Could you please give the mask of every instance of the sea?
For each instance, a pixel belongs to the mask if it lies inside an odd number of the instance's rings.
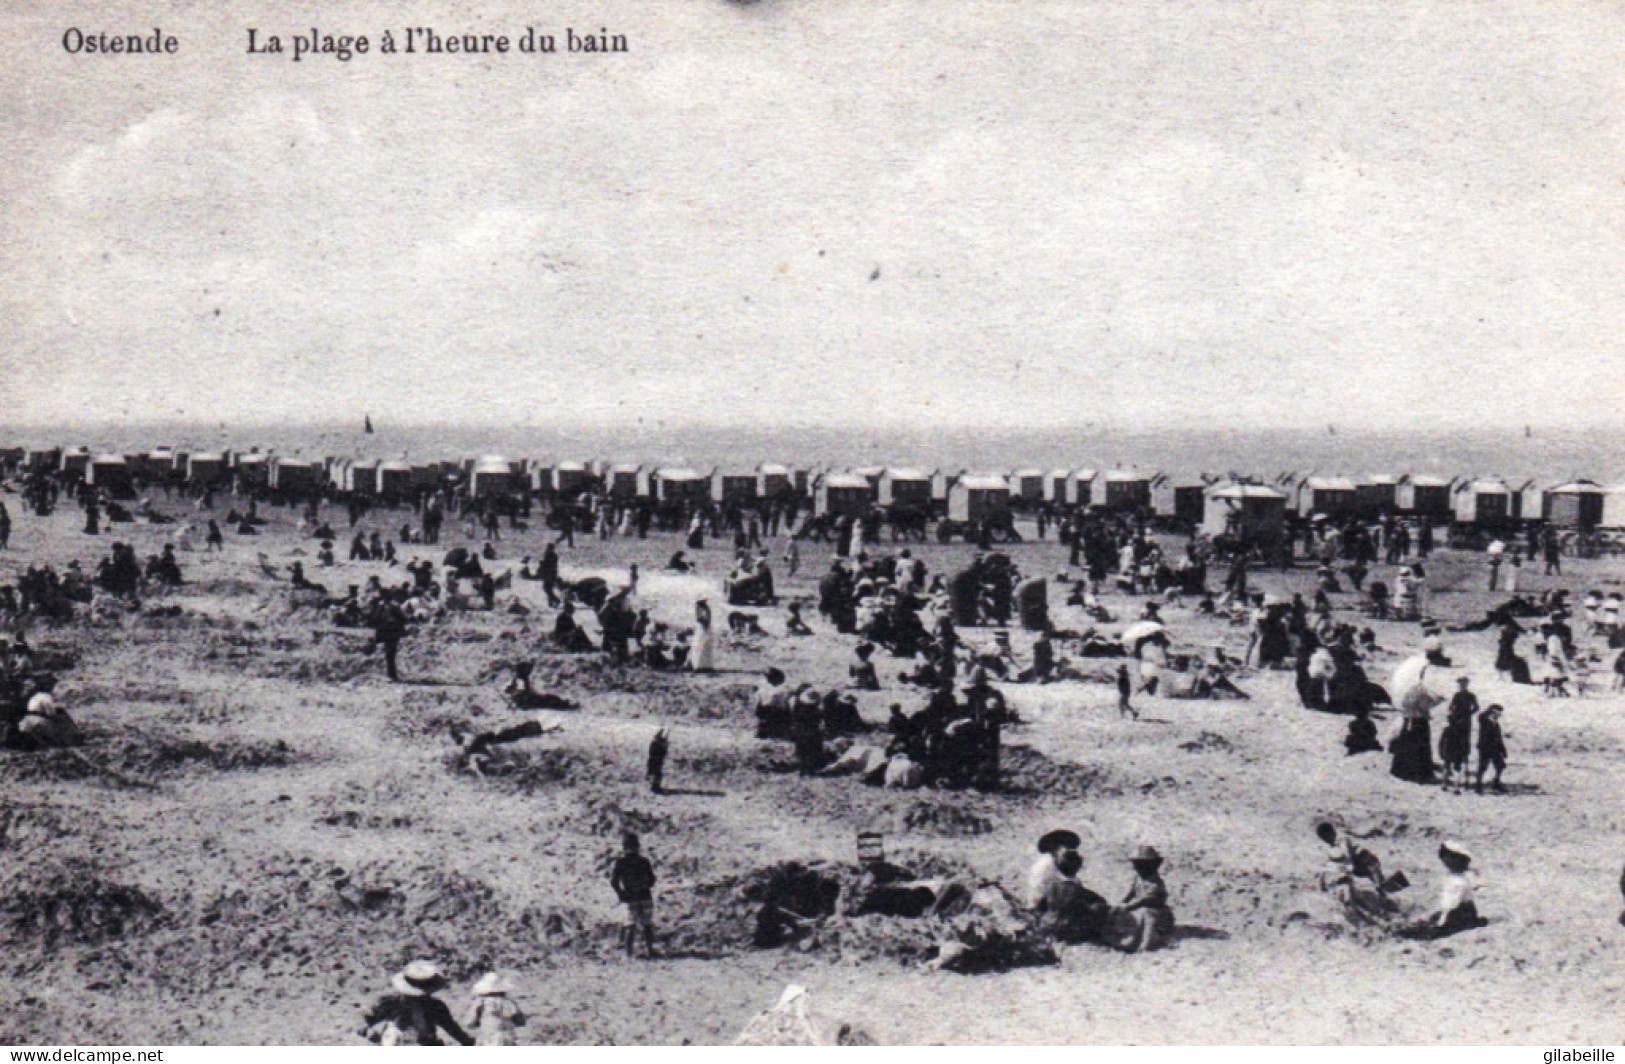
[[[262,451],[310,459],[329,456],[427,461],[498,455],[511,459],[602,461],[744,471],[766,461],[815,469],[892,466],[959,472],[1009,472],[1020,468],[1159,471],[1176,478],[1238,474],[1274,480],[1288,473],[1357,476],[1372,474],[1500,477],[1509,481],[1551,483],[1584,478],[1608,485],[1625,483],[1625,430],[1526,427],[1443,432],[1279,429],[1219,430],[1200,427],[1135,431],[1092,428],[1027,430],[786,427],[686,425],[607,428],[375,423],[370,434],[359,419],[345,424],[232,425],[195,423],[129,423],[0,429],[0,443],[11,447],[85,446],[96,452],[139,453],[163,445],[198,450]]]

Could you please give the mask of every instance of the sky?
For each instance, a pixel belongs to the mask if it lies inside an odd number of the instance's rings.
[[[948,0],[601,0],[589,3],[61,4],[24,0],[0,17],[0,425],[191,420],[269,425],[373,418],[477,426],[666,425],[1147,430],[1202,426],[1433,430],[1529,424],[1618,429],[1625,374],[1625,7],[1612,3],[1043,2]],[[629,38],[625,55],[386,56],[375,50],[381,32],[509,33],[607,29]],[[67,27],[122,33],[160,27],[180,40],[176,56],[70,56],[61,45]],[[290,36],[366,33],[375,51],[350,60],[247,55],[247,30]]]

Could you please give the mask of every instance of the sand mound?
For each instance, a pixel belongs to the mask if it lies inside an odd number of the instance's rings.
[[[13,949],[35,945],[52,948],[65,943],[94,944],[152,930],[169,922],[164,906],[137,887],[104,879],[94,868],[76,862],[45,869],[29,870],[0,894],[0,944]]]
[[[602,782],[610,774],[618,772],[612,764],[576,751],[553,747],[524,748],[509,746],[496,748],[482,770],[483,776],[521,794],[533,795]],[[458,775],[467,773],[461,754],[453,752],[446,757],[447,768]]]
[[[925,800],[917,803],[903,815],[902,822],[907,830],[950,837],[972,837],[988,834],[994,830],[993,821],[950,802]]]
[[[73,782],[92,779],[122,786],[148,786],[154,779],[198,771],[229,772],[284,768],[306,759],[281,740],[199,739],[174,736],[113,737],[94,735],[81,747],[25,753],[0,752],[0,764],[5,764],[9,777],[21,780]]]
[[[1112,772],[1104,766],[1058,761],[1031,747],[1020,745],[1009,745],[1002,751],[1001,760],[1006,793],[1014,796],[1051,799],[1079,799],[1095,795],[1118,796],[1122,793],[1121,781],[1116,780]]]

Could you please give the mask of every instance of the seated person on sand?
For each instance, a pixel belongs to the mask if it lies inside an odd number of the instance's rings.
[[[174,544],[165,544],[161,554],[155,560],[155,564],[151,566],[150,577],[167,586],[178,586],[184,583],[182,575],[175,553]]]
[[[359,598],[360,585],[348,585],[347,597],[334,604],[330,610],[330,619],[336,627],[362,627],[366,625],[365,611]]]
[[[1398,907],[1388,895],[1390,889],[1401,889],[1404,884],[1403,876],[1395,876],[1392,882],[1385,880],[1380,862],[1370,851],[1356,844],[1346,832],[1340,838],[1335,826],[1329,822],[1322,822],[1316,826],[1316,835],[1328,848],[1327,863],[1317,879],[1321,891],[1334,895],[1349,922],[1360,925],[1384,923],[1398,911]]]
[[[674,668],[671,651],[667,644],[666,638],[668,629],[664,622],[655,622],[640,640],[640,648],[637,654],[638,659],[648,668],[662,671]]]
[[[1001,677],[1012,677],[1020,673],[1021,667],[1011,644],[1009,631],[999,630],[994,633],[995,644],[991,654],[980,655],[979,659],[983,666]]]
[[[1448,872],[1442,885],[1439,907],[1427,917],[1398,930],[1400,937],[1428,940],[1447,937],[1463,931],[1486,926],[1488,922],[1478,915],[1475,900],[1477,878],[1470,868],[1472,858],[1470,852],[1458,842],[1448,841],[1439,846],[1438,857]]]
[[[1188,683],[1176,688],[1171,685],[1166,694],[1168,698],[1186,700],[1250,700],[1250,695],[1234,684],[1216,663],[1200,662],[1196,666]]]
[[[785,686],[786,674],[776,667],[768,667],[756,691],[754,709],[757,722],[756,738],[784,738],[790,734],[791,710],[794,694]]]
[[[801,603],[792,601],[787,607],[788,615],[786,622],[787,635],[798,636],[806,636],[814,634],[812,629],[804,621],[801,614]]]
[[[590,638],[575,620],[573,602],[566,598],[556,619],[551,638],[555,647],[567,653],[586,653],[596,649]]]
[[[531,661],[520,661],[513,666],[514,676],[504,688],[503,693],[513,707],[520,710],[548,709],[553,710],[573,709],[578,708],[576,703],[551,692],[537,692],[531,684],[535,663]]]
[[[671,557],[665,565],[665,570],[681,573],[689,573],[693,566],[686,560],[685,551],[679,549]]]
[[[1076,652],[1081,658],[1122,658],[1126,653],[1122,641],[1100,634],[1091,628],[1077,638]]]
[[[888,758],[885,750],[879,746],[861,743],[855,743],[817,773],[822,776],[858,775],[865,783],[878,784],[882,781]]]
[[[1168,905],[1167,889],[1160,875],[1162,856],[1153,847],[1141,846],[1130,861],[1135,873],[1135,879],[1122,904],[1112,909],[1101,938],[1106,944],[1121,951],[1134,953],[1163,948],[1170,944],[1175,925],[1174,915]]]
[[[850,687],[857,690],[876,691],[881,690],[876,667],[871,660],[874,647],[871,643],[860,643],[855,649],[857,660],[849,666]]]
[[[1024,899],[1027,907],[1036,911],[1042,911],[1052,885],[1060,878],[1059,857],[1064,851],[1077,849],[1082,842],[1075,832],[1065,829],[1049,831],[1039,838],[1037,845],[1039,855],[1030,867],[1027,875]]]
[[[871,726],[861,716],[855,694],[836,692],[833,688],[823,696],[821,708],[823,733],[827,736],[846,736],[863,734],[871,730]]]
[[[1370,707],[1362,703],[1357,708],[1355,714],[1349,723],[1344,741],[1347,754],[1351,756],[1366,752],[1381,752],[1384,748],[1378,737],[1377,726],[1370,716]]]
[[[83,744],[83,736],[73,721],[48,691],[42,691],[29,698],[25,714],[17,721],[13,735],[7,737],[7,745],[12,749],[30,751],[77,746]]]
[[[1100,941],[1110,918],[1111,908],[1104,898],[1083,886],[1076,877],[1082,866],[1082,858],[1075,848],[1066,848],[1059,851],[1055,859],[1056,875],[1048,881],[1040,908],[1040,930],[1061,942],[1071,944]]]
[[[924,774],[920,763],[904,752],[893,752],[888,759],[883,776],[882,784],[885,788],[911,790],[924,786]]]
[[[291,563],[289,581],[291,586],[297,590],[306,590],[318,592],[325,596],[327,592],[325,587],[308,579],[301,561],[296,560]]]
[[[1033,663],[1031,667],[1020,671],[1015,678],[1015,682],[1030,683],[1049,683],[1057,678],[1057,661],[1053,642],[1047,632],[1040,632],[1033,645]]]
[[[941,682],[941,674],[932,655],[932,650],[927,650],[921,657],[919,662],[912,671],[899,671],[898,678],[900,682],[934,690]]]

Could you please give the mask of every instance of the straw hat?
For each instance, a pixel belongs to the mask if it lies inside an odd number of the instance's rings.
[[[414,960],[392,978],[391,985],[397,991],[404,994],[422,996],[432,994],[447,985],[437,965],[429,960]]]
[[[496,972],[492,971],[485,974],[473,986],[472,993],[477,996],[488,996],[506,994],[511,990],[511,982]]]
[[[1467,862],[1471,862],[1473,858],[1471,852],[1460,842],[1453,840],[1448,840],[1440,845],[1439,852],[1441,857],[1446,854],[1451,854]]]
[[[29,699],[26,709],[27,713],[43,716],[48,716],[56,712],[56,704],[53,697],[49,693],[38,692]]]
[[[1133,864],[1147,863],[1160,864],[1163,859],[1159,852],[1153,847],[1146,845],[1139,846],[1129,861]]]

